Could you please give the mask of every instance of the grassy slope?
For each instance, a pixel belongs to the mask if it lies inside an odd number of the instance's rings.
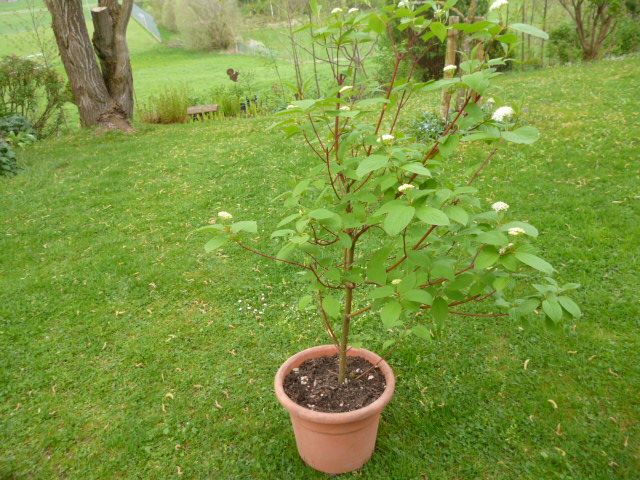
[[[132,136],[113,134],[98,137],[85,133],[37,144],[26,152],[20,176],[0,183],[0,342],[3,346],[0,367],[0,478],[168,478],[182,472],[185,478],[324,478],[309,471],[298,458],[286,415],[272,396],[272,377],[280,362],[298,350],[325,341],[318,321],[295,312],[299,284],[295,270],[230,250],[216,259],[202,254],[202,239],[188,234],[223,208],[240,217],[260,219],[267,231],[282,215],[274,198],[309,160],[301,147],[265,131],[272,119],[238,120],[198,125],[142,127]],[[636,477],[640,466],[640,356],[638,292],[639,186],[640,60],[555,69],[505,77],[495,95],[513,104],[523,100],[544,138],[533,147],[503,149],[488,172],[484,190],[487,201],[507,200],[514,215],[541,227],[540,244],[565,281],[580,281],[585,287],[578,293],[586,317],[563,334],[521,329],[509,320],[452,319],[441,342],[406,344],[390,359],[399,379],[396,396],[384,416],[376,455],[358,476],[371,479],[540,478],[608,479]],[[356,333],[368,325],[379,329],[376,317],[365,318],[355,324]],[[247,303],[265,312],[257,315],[246,313]]]

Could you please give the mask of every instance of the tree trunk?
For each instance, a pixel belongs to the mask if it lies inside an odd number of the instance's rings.
[[[112,50],[116,53],[114,62],[107,65],[116,65],[113,69],[105,68],[106,64],[103,60],[103,72],[99,67],[87,29],[81,0],[46,0],[46,5],[52,17],[52,25],[59,50],[79,112],[81,124],[85,127],[96,126],[129,130],[133,107],[133,97],[132,78],[126,41],[126,28],[129,18],[123,19],[124,14],[130,15],[132,0],[125,0],[121,8],[115,0],[108,0],[100,4],[109,3],[107,10],[112,11],[112,4],[118,5],[119,10],[111,18],[116,18],[113,34],[113,44],[120,46]],[[104,31],[104,26],[98,26],[96,30]]]
[[[121,7],[116,0],[99,0],[99,7],[92,9],[92,16],[94,27],[93,44],[101,64],[101,68],[106,87],[113,100],[121,107],[128,119],[133,117],[133,80],[128,47],[126,40],[126,30],[131,13],[133,2],[124,2]]]

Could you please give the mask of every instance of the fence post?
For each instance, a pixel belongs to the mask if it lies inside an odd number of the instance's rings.
[[[448,31],[444,66],[451,65],[456,65],[456,57],[458,42],[459,30],[451,28]],[[442,115],[446,123],[449,114],[451,98],[451,94],[445,89],[442,93]],[[451,26],[460,22],[460,17],[456,16],[449,16],[449,25]],[[443,73],[443,78],[452,78],[456,71],[447,71]]]

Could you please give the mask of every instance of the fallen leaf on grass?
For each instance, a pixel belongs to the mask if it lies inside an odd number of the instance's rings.
[[[558,409],[558,405],[557,404],[554,400],[550,399],[548,399],[548,402],[552,405],[554,409]]]
[[[528,365],[530,361],[530,359],[526,359],[523,366],[524,370],[527,370]]]

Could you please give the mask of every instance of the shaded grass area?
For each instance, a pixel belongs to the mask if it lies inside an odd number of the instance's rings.
[[[318,321],[296,310],[301,285],[295,268],[274,265],[229,248],[214,258],[202,252],[203,239],[191,233],[223,208],[239,218],[256,218],[265,233],[284,215],[275,199],[312,161],[302,146],[267,130],[274,119],[263,118],[169,126],[141,126],[135,135],[79,133],[37,144],[22,155],[23,173],[0,184],[0,341],[3,346],[0,367],[0,477],[35,478],[325,478],[305,467],[297,455],[288,419],[274,398],[271,383],[276,369],[290,354],[326,340]],[[482,193],[488,202],[502,200],[511,205],[511,214],[539,226],[544,254],[561,272],[560,279],[584,284],[577,296],[586,316],[560,333],[524,327],[510,320],[451,318],[442,339],[429,343],[416,340],[403,344],[389,360],[398,377],[398,392],[384,415],[376,454],[362,472],[344,477],[380,479],[525,478],[569,478],[576,479],[635,478],[640,468],[640,310],[637,303],[640,233],[639,59],[505,76],[493,94],[498,102],[527,106],[527,119],[540,128],[544,137],[532,148],[503,148],[488,171]],[[483,158],[478,150],[470,150],[451,167],[459,171]],[[354,324],[355,334],[380,326],[377,316],[365,316]],[[415,111],[435,103],[433,98],[420,98]],[[371,340],[365,346],[380,350],[379,341]]]

